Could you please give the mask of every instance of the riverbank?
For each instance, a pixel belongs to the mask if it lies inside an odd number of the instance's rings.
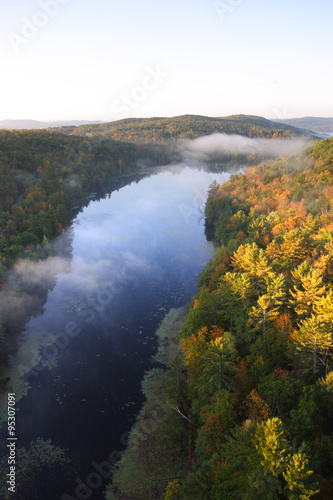
[[[333,214],[331,201],[333,181],[332,172],[333,140],[325,140],[305,151],[298,157],[286,157],[248,169],[246,173],[235,175],[224,185],[213,184],[208,195],[205,216],[220,246],[199,279],[198,292],[193,299],[179,335],[181,356],[176,377],[171,375],[173,391],[172,407],[177,410],[183,432],[178,459],[182,457],[179,475],[170,475],[167,488],[139,492],[140,498],[199,500],[206,498],[217,500],[228,498],[295,498],[328,500],[332,498],[333,464],[332,416],[333,344],[332,320],[333,302]],[[171,430],[159,428],[158,443],[150,442],[149,452],[151,458],[158,456],[160,443],[172,436]],[[168,386],[166,400],[170,403],[169,375],[156,373],[160,390]],[[115,485],[121,487],[125,478],[126,460],[115,475]],[[140,470],[137,482],[144,473],[153,485],[150,470]],[[178,435],[167,444],[172,449],[178,442]],[[137,498],[124,488],[125,499]],[[187,454],[190,471],[184,475]],[[172,461],[164,464],[167,470]]]
[[[142,405],[144,397],[140,391],[140,383],[145,372],[151,368],[150,360],[157,348],[156,329],[170,308],[176,308],[186,305],[196,291],[198,276],[206,263],[214,254],[214,246],[206,241],[201,215],[208,187],[214,178],[223,183],[229,179],[230,172],[213,173],[204,166],[177,165],[167,168],[157,168],[156,175],[144,175],[127,178],[125,184],[104,198],[91,201],[73,221],[72,232],[66,236],[71,250],[68,258],[61,252],[47,261],[21,267],[23,282],[30,286],[31,294],[25,298],[30,299],[38,288],[38,279],[44,285],[52,285],[46,301],[25,326],[19,337],[19,351],[11,360],[14,380],[21,370],[23,382],[28,382],[24,397],[18,400],[21,390],[17,390],[17,432],[21,446],[27,449],[39,436],[68,451],[67,455],[74,465],[75,471],[63,487],[63,492],[75,497],[76,477],[86,479],[94,469],[92,464],[105,461],[112,451],[122,449],[123,443],[122,437],[131,427]],[[97,500],[101,500],[106,481],[93,493]],[[3,424],[1,434],[4,439],[6,428]]]
[[[0,131],[0,146],[4,159],[0,169],[0,200],[1,204],[0,217],[0,393],[6,393],[10,375],[9,359],[15,357],[18,347],[20,333],[36,310],[42,310],[49,293],[55,285],[56,278],[50,276],[42,283],[38,283],[38,279],[31,279],[28,283],[21,280],[22,267],[34,267],[38,263],[52,258],[70,261],[71,255],[70,240],[62,237],[64,245],[54,244],[57,238],[69,231],[73,219],[94,199],[102,198],[114,190],[119,190],[128,182],[128,178],[138,176],[138,180],[153,165],[162,165],[169,160],[166,151],[153,145],[149,148],[130,144],[103,141],[95,138],[89,140],[81,138],[69,137],[44,131]],[[18,376],[21,377],[29,371],[29,363],[24,362]],[[20,393],[24,394],[24,384],[22,380]]]
[[[152,359],[154,367],[146,373],[142,382],[142,391],[146,399],[129,434],[127,447],[114,471],[112,482],[107,488],[106,496],[107,500],[128,499],[145,500],[149,498],[163,498],[165,489],[171,479],[182,477],[187,473],[187,454],[188,444],[186,428],[189,424],[186,420],[181,417],[174,408],[175,390],[182,391],[182,386],[185,382],[179,347],[178,333],[184,322],[187,311],[187,306],[176,309],[171,309],[165,317],[156,333],[158,340],[158,350]],[[173,385],[175,378],[179,378],[178,387]]]

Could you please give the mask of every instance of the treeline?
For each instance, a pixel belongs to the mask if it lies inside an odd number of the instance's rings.
[[[275,138],[290,138],[304,135],[304,131],[290,125],[271,121],[261,117],[238,115],[222,118],[216,118],[193,115],[186,115],[170,118],[125,119],[108,123],[87,125],[76,127],[65,127],[52,129],[66,134],[90,137],[96,135],[115,140],[149,144],[171,142],[184,139],[193,139],[216,132],[242,135],[248,137]]]
[[[159,496],[146,490],[146,498],[197,500],[252,499],[331,499],[333,495],[333,232],[333,139],[319,142],[299,157],[282,158],[247,170],[245,174],[234,175],[225,185],[212,184],[206,207],[206,218],[219,244],[215,257],[200,276],[198,290],[180,332],[180,348],[182,356],[171,361],[159,389],[169,410],[176,415],[184,433],[178,443],[188,443],[181,455],[188,455],[178,474],[170,477],[169,484]],[[123,496],[107,498],[145,498],[127,491]],[[138,482],[145,484],[145,477],[139,477]],[[160,470],[156,480],[164,478]]]
[[[173,377],[173,373],[178,373],[177,366],[181,367],[181,358],[176,356],[179,352],[178,332],[184,322],[186,307],[178,309],[171,309],[164,319],[156,333],[159,344],[158,352],[152,357],[153,368],[146,373],[141,385],[146,400],[129,434],[127,447],[113,475],[113,483],[107,486],[106,496],[107,500],[120,499],[154,499],[163,498],[165,489],[170,479],[183,476],[190,470],[187,461],[188,440],[186,422],[169,404],[166,397],[166,392],[173,393],[176,381]],[[185,374],[181,373],[181,380],[184,384]],[[170,370],[171,366],[175,368],[174,372]]]
[[[47,298],[48,290],[54,286],[55,279],[34,287],[34,280],[23,284],[15,272],[9,272],[18,257],[32,261],[43,259],[51,255],[54,250],[51,240],[68,228],[74,215],[90,202],[92,192],[101,197],[106,195],[110,190],[111,181],[116,177],[137,172],[145,167],[168,163],[170,160],[165,148],[157,146],[152,147],[116,142],[97,137],[89,139],[48,132],[44,130],[20,131],[0,131],[0,284],[2,296],[8,299],[14,294],[18,300],[23,302],[27,292],[34,300],[24,302],[25,307],[9,308],[2,303],[0,309],[0,392],[5,390],[9,379],[9,356],[15,356],[18,345],[20,332],[26,322],[37,310],[41,310]],[[61,249],[68,254],[71,248]]]
[[[257,117],[239,115],[233,117],[216,118],[187,115],[174,118],[130,119],[107,124],[60,128],[63,133],[42,130],[22,131],[0,131],[0,284],[7,270],[19,253],[30,258],[32,250],[40,258],[45,250],[42,244],[62,232],[64,227],[68,226],[71,214],[70,209],[75,204],[81,204],[83,194],[105,188],[106,183],[114,177],[128,173],[146,165],[157,165],[181,160],[181,154],[176,147],[172,150],[159,143],[177,139],[191,139],[217,131],[244,135],[250,137],[278,138],[299,135],[298,129]],[[230,160],[237,161],[244,159],[241,154],[230,155]],[[211,161],[222,159],[211,156]],[[249,154],[246,160],[253,161]]]
[[[322,134],[328,133],[326,134],[332,135],[333,127],[333,118],[323,117],[305,117],[301,118],[296,118],[281,120],[277,121],[285,123],[292,126],[313,131],[319,132]]]
[[[167,154],[161,149],[102,140],[98,138],[87,140],[80,137],[68,136],[41,130],[39,131],[0,131],[0,284],[3,280],[7,270],[19,254],[28,258],[44,256],[47,241],[60,234],[70,223],[72,206],[83,204],[84,195],[92,191],[104,190],[108,181],[117,176],[137,171],[140,166],[160,164],[168,160]]]

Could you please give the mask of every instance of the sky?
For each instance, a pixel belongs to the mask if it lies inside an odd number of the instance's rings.
[[[174,116],[185,114],[198,114],[208,116],[227,116],[233,114],[252,114],[274,119],[309,116],[332,117],[333,51],[333,2],[328,0],[170,0],[162,2],[155,0],[13,0],[2,3],[0,30],[1,96],[0,119],[71,120],[97,120],[110,121],[133,117]]]

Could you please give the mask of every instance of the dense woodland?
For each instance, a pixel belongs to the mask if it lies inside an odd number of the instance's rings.
[[[333,118],[317,117],[306,117],[302,118],[298,118],[278,120],[276,120],[285,124],[293,125],[292,126],[313,131],[319,132],[323,134],[328,134],[330,137],[333,133]]]
[[[98,139],[88,140],[82,138],[40,131],[0,131],[0,284],[3,280],[6,272],[19,254],[29,258],[34,255],[38,258],[43,256],[43,246],[49,239],[62,233],[64,229],[69,226],[74,205],[82,205],[85,195],[106,189],[107,182],[117,176],[136,171],[146,164],[160,164],[167,161],[166,153],[157,147],[153,148]]]
[[[188,115],[173,119],[144,119],[124,120],[108,124],[61,128],[61,133],[42,130],[0,131],[0,285],[3,280],[7,269],[19,254],[30,257],[33,251],[37,257],[43,256],[43,247],[38,248],[36,254],[36,246],[61,233],[69,225],[72,206],[82,204],[83,197],[91,192],[105,189],[106,183],[116,176],[135,171],[147,165],[158,165],[182,159],[177,149],[169,150],[153,142],[162,142],[171,137],[178,139],[192,138],[218,131],[237,133],[251,137],[266,137],[277,138],[301,135],[298,129],[257,117],[245,117],[241,115],[224,119],[199,117]],[[148,142],[149,144],[132,144],[135,142]]]
[[[96,196],[104,196],[110,192],[110,183],[115,177],[138,172],[147,166],[166,164],[170,159],[165,149],[158,146],[135,145],[97,138],[89,139],[48,132],[43,130],[0,131],[0,288],[2,293],[9,297],[14,292],[23,298],[26,292],[35,298],[26,307],[13,311],[6,310],[1,303],[0,312],[0,391],[5,391],[9,372],[8,355],[15,356],[19,333],[28,319],[42,309],[47,297],[49,287],[55,284],[46,283],[37,287],[27,283],[25,289],[17,281],[14,273],[9,272],[18,258],[36,261],[50,256],[54,248],[51,244],[52,239],[70,227],[73,216],[84,206],[90,202],[92,192]]]
[[[90,202],[91,196],[102,196],[108,193],[110,183],[114,178],[141,171],[149,166],[166,164],[183,159],[178,148],[170,148],[165,144],[135,144],[131,142],[116,141],[99,133],[97,125],[91,125],[87,128],[93,130],[97,127],[97,132],[87,136],[75,135],[80,128],[61,128],[61,132],[74,130],[74,134],[42,130],[0,130],[0,286],[8,295],[9,287],[17,288],[17,283],[8,284],[8,277],[13,277],[8,273],[18,257],[30,260],[36,260],[48,257],[53,250],[50,241],[70,226],[70,222],[77,211]],[[4,341],[12,327],[12,323],[16,325],[10,336],[14,338],[33,311],[28,312],[26,317],[15,317],[12,321],[3,307],[0,311],[0,343]],[[5,368],[0,370],[0,389],[7,379],[7,353],[2,344],[0,351],[0,366]],[[150,142],[154,142],[154,118],[147,129],[142,128]],[[46,300],[47,288],[35,291],[41,304]],[[189,117],[198,134],[201,130],[196,117]],[[16,347],[14,341],[10,353],[14,356]],[[188,123],[187,118],[180,128],[184,131]],[[133,141],[132,134],[127,134],[127,139]],[[210,121],[215,119],[204,119],[205,123]],[[247,160],[254,161],[254,157]]]
[[[51,129],[66,134],[90,137],[96,135],[119,141],[126,141],[138,143],[158,143],[173,142],[178,140],[193,139],[216,132],[242,135],[248,137],[277,138],[290,138],[304,135],[304,130],[282,123],[274,122],[261,117],[244,115],[237,115],[221,118],[216,118],[193,115],[185,115],[173,118],[125,119],[114,122],[76,127],[66,127]]]
[[[106,494],[108,499],[134,499],[154,498],[194,500],[253,499],[329,499],[333,498],[333,237],[333,138],[316,144],[298,157],[282,158],[247,169],[246,173],[235,175],[223,186],[212,183],[206,207],[207,227],[218,243],[216,255],[200,276],[198,289],[179,334],[179,353],[170,357],[157,355],[155,368],[144,377],[143,390],[148,399],[130,436],[129,443]],[[172,334],[163,337],[162,348],[167,348]]]
[[[247,169],[246,173],[233,176],[226,185],[211,184],[205,213],[208,233],[214,236],[218,246],[214,261],[210,262],[200,277],[198,291],[184,320],[175,314],[160,335],[160,349],[154,360],[155,366],[142,382],[147,401],[131,434],[128,449],[106,493],[107,498],[137,499],[145,498],[186,499],[329,499],[333,497],[333,365],[332,351],[333,315],[333,206],[333,139],[319,142],[297,157],[285,157]],[[90,138],[45,131],[0,131],[0,278],[4,286],[8,270],[18,255],[33,260],[49,255],[48,240],[59,234],[69,225],[74,205],[78,209],[85,204],[89,193],[103,189],[111,178],[135,171],[149,163],[160,164],[170,160],[165,148],[116,142],[99,137]],[[244,135],[266,137],[294,136],[293,131],[263,129],[254,123],[244,123],[242,117],[237,120]],[[194,117],[180,117],[179,137],[189,124]],[[158,134],[149,129],[149,141]]]

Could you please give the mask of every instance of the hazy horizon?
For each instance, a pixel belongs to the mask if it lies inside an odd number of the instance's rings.
[[[106,123],[115,121],[119,121],[116,119],[107,119],[101,120],[97,118],[89,120],[84,118],[80,119],[76,118],[71,119],[69,118],[49,119],[45,119],[41,120],[28,118],[8,118],[4,119],[0,119],[0,123],[7,122],[27,122],[50,123],[70,122],[69,123],[79,122],[83,124],[91,124]],[[176,118],[180,116],[204,116],[208,118],[226,118],[229,116],[235,116],[240,114],[244,114],[244,116],[255,116],[267,119],[273,121],[283,121],[283,119],[276,118],[259,115],[246,115],[243,113],[235,113],[230,115],[222,116],[196,115],[190,112],[179,115],[150,116],[130,116],[126,119],[138,119],[161,118],[159,119],[168,118]],[[289,118],[285,118],[285,120],[300,119],[333,119],[333,113],[332,116],[293,116]]]
[[[330,98],[333,78],[333,69],[330,64],[333,42],[331,24],[333,5],[327,0],[321,0],[314,5],[310,0],[268,4],[262,0],[173,0],[160,4],[151,0],[129,1],[124,4],[111,0],[14,0],[3,5],[0,32],[1,61],[4,77],[0,84],[3,100],[0,113],[0,120],[29,119],[39,121],[83,120],[90,121],[113,121],[131,117],[169,117],[189,114],[220,117],[235,114],[255,115],[280,120],[301,117],[333,117],[333,105]]]

